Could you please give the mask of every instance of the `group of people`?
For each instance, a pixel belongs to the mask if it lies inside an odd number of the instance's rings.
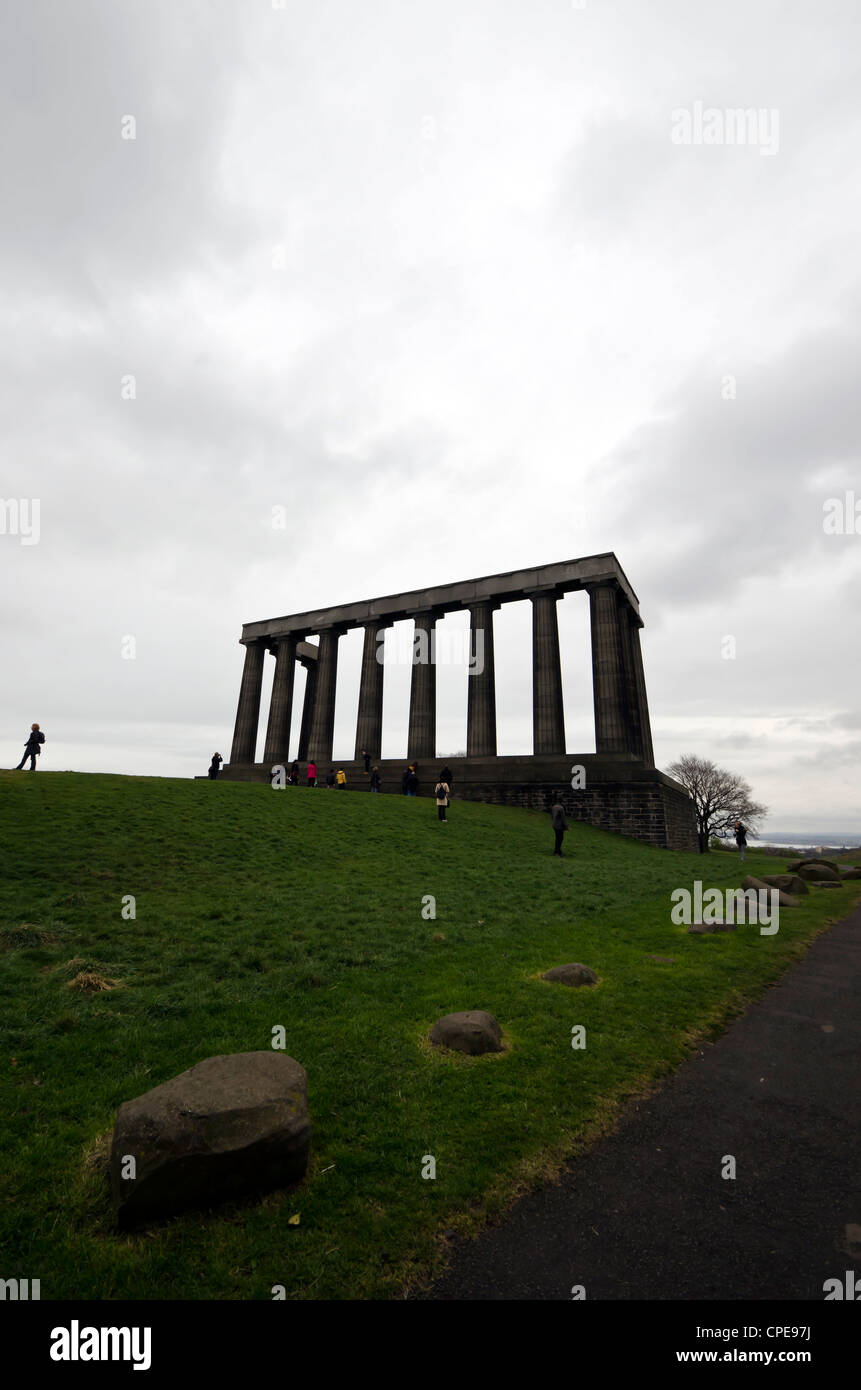
[[[314,788],[318,786],[318,767],[313,758],[308,760],[303,780],[299,760],[294,759],[284,777],[286,764],[274,764],[270,770],[270,784],[300,786],[304,780],[306,787]],[[439,821],[447,822],[446,812],[451,796],[452,773],[447,765],[441,769],[434,791]],[[381,786],[381,774],[379,766],[372,762],[371,756],[364,748],[361,754],[370,792],[379,794]],[[418,762],[412,761],[404,772],[402,778],[402,792],[409,796],[417,796],[419,787]],[[325,776],[325,787],[343,789],[347,788],[347,776],[342,766],[336,770],[333,766]],[[214,752],[208,771],[209,779],[216,780],[224,760],[220,753]]]
[[[433,793],[440,823],[447,823],[447,811],[451,801],[453,777],[450,767],[446,764],[441,768]],[[560,796],[556,792],[551,810],[551,822],[555,837],[554,856],[562,857],[562,846],[568,823]],[[402,775],[402,793],[408,796],[417,796],[419,786],[418,762],[413,760]],[[367,750],[362,750],[364,773],[368,777],[370,792],[380,792],[381,776],[379,766],[373,763]],[[330,768],[325,779],[325,787],[347,788],[347,776],[343,768]],[[301,786],[302,778],[299,760],[294,759],[286,776],[286,785]],[[318,769],[315,761],[311,758],[306,765],[305,783],[309,788],[318,786]],[[214,753],[210,764],[209,778],[217,778],[223,759],[219,753]],[[271,768],[270,780],[273,785],[278,785],[286,764],[276,764]],[[745,827],[738,823],[736,828],[739,845],[744,859]]]

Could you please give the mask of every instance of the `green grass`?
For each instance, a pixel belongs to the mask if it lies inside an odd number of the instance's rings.
[[[828,921],[847,914],[861,884],[811,892],[770,938],[745,925],[734,934],[695,938],[670,922],[669,892],[698,878],[721,888],[741,882],[737,858],[669,853],[579,826],[566,839],[567,859],[554,860],[548,816],[455,802],[443,828],[431,800],[251,785],[93,775],[0,773],[0,1020],[0,1277],[41,1278],[42,1298],[268,1299],[276,1283],[292,1298],[396,1297],[444,1267],[447,1231],[469,1232],[611,1124],[625,1098],[643,1092],[779,975]],[[116,1234],[105,1174],[106,1139],[120,1104],[213,1054],[268,1048],[276,1024],[287,1029],[287,1051],[307,1068],[313,1152],[306,1181],[298,1189],[175,1219],[134,1234]],[[426,1043],[427,1028],[443,1012],[488,1008],[503,1025],[507,1049],[498,1056],[470,1059],[437,1052]],[[544,969],[576,959],[594,968],[601,983],[574,992],[537,978]],[[116,982],[110,991],[82,993],[69,984],[82,971]],[[752,852],[745,867],[752,872],[780,872],[781,860]],[[588,1030],[585,1052],[569,1046],[574,1023]],[[136,920],[121,918],[123,894],[136,896]],[[436,921],[421,918],[422,897],[436,896]],[[436,1156],[436,1181],[420,1177],[425,1154]]]

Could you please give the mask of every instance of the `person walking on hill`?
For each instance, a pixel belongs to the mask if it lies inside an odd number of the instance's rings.
[[[563,837],[568,828],[567,820],[563,806],[558,797],[551,808],[552,825],[555,837],[555,847],[553,852],[554,856],[563,857],[562,852]]]
[[[435,796],[438,813],[438,820],[442,823],[447,823],[447,809],[449,804],[450,792],[450,785],[441,778],[435,788]]]
[[[311,760],[308,762],[307,769],[307,787],[316,787],[317,783],[317,767],[315,762]]]
[[[346,774],[343,768],[339,768],[336,777],[336,782],[338,789],[345,789],[347,784],[347,779]]]
[[[747,829],[740,820],[735,823],[734,828],[736,843],[740,851],[740,859],[743,863],[745,859],[745,852],[747,845],[747,838],[746,840]]]
[[[21,761],[14,770],[23,770],[23,763],[30,757],[30,771],[36,771],[36,758],[41,754],[41,746],[45,741],[45,736],[38,723],[33,723],[26,743]]]
[[[208,777],[213,780],[217,779],[223,762],[222,755],[217,752],[213,753],[211,762],[208,771]]]
[[[381,780],[379,767],[375,765],[372,769],[370,775],[370,792],[379,793]]]

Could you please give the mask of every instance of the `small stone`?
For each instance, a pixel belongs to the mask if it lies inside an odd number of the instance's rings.
[[[471,1055],[502,1051],[502,1029],[493,1015],[483,1010],[473,1010],[449,1014],[436,1021],[430,1030],[429,1037],[432,1043]]]
[[[728,932],[734,932],[736,929],[736,923],[720,922],[710,923],[698,922],[690,925],[688,929],[688,934],[712,934]]]
[[[597,975],[588,967],[579,963],[568,963],[551,969],[545,972],[542,978],[548,981],[555,982],[571,987],[589,986],[597,983]]]

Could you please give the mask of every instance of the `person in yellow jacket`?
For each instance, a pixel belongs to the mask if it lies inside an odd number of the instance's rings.
[[[342,768],[339,768],[336,775],[336,784],[339,789],[345,788],[347,784],[347,779],[346,774]]]

